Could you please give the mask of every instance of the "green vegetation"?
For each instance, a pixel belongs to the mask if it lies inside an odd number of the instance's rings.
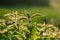
[[[49,7],[45,7],[37,6],[23,6],[19,7],[15,6],[17,7],[11,6],[13,7],[8,6],[6,7],[0,7],[0,16],[1,16],[9,12],[16,11],[16,10],[20,13],[24,14],[24,10],[28,10],[31,14],[40,13],[42,13],[49,17],[51,17],[55,18],[59,17],[60,14],[56,12],[56,11]]]
[[[60,40],[60,4],[59,0],[12,0],[14,1],[10,0],[4,0],[6,1],[1,0],[0,3],[0,40]]]
[[[20,13],[19,15],[17,11],[5,14],[4,17],[4,19],[0,19],[0,40],[58,40],[60,37],[60,30],[58,29],[59,28],[51,24],[46,24],[45,21],[42,25],[42,23],[33,22],[32,19],[36,17],[41,17],[39,18],[43,17],[44,19],[45,15],[39,13],[31,15],[29,14],[31,13],[25,10],[25,15],[21,14]],[[39,20],[38,19],[38,21],[39,21]]]
[[[49,7],[36,6],[3,6],[5,7],[1,6],[0,9],[0,18],[4,18],[4,16],[3,15],[10,12],[15,11],[17,10],[19,14],[25,14],[25,11],[23,10],[28,10],[29,11],[31,15],[37,13],[43,14],[47,16],[45,18],[35,17],[38,19],[32,18],[34,19],[33,22],[37,21],[35,22],[40,23],[44,23],[44,20],[42,20],[46,18],[47,19],[47,23],[50,23],[57,26],[60,26],[60,17],[59,19],[60,15],[57,11],[56,11],[53,9]],[[39,20],[39,21],[38,22],[38,20]],[[52,20],[52,21],[51,22],[51,20]]]

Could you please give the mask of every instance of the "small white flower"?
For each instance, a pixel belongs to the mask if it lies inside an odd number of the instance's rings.
[[[48,34],[44,33],[43,32],[43,36],[46,36]]]

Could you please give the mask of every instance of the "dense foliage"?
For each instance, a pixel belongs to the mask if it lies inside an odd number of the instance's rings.
[[[35,22],[32,22],[32,19],[37,16],[44,16],[44,17],[46,16],[41,14],[37,14],[29,15],[31,14],[27,11],[25,11],[25,14],[27,15],[18,14],[17,10],[16,12],[9,13],[4,15],[6,17],[4,19],[0,19],[0,40],[59,40],[60,36],[60,30],[58,28],[51,24],[45,24],[45,21],[44,24],[39,23],[39,24]]]

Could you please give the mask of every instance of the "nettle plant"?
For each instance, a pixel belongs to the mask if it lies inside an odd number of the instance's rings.
[[[30,15],[30,13],[29,12],[25,10],[25,14],[27,15],[18,14],[18,12],[17,11],[3,15],[6,17],[4,19],[0,19],[0,40],[52,40],[50,39],[54,40],[58,40],[60,37],[60,30],[58,28],[51,24],[44,24],[46,23],[42,24],[41,23],[39,24],[35,22],[32,22],[32,19],[37,16],[44,16],[45,18],[45,15],[40,14],[36,14]]]

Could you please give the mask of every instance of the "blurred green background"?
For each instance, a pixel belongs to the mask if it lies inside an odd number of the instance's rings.
[[[60,1],[58,0],[0,0],[0,18],[4,18],[4,16],[3,15],[7,13],[16,11],[17,9],[18,13],[23,14],[26,12],[23,10],[28,10],[29,11],[31,15],[36,13],[40,13],[46,15],[46,17],[37,17],[36,20],[34,17],[33,22],[42,23],[45,21],[45,18],[47,19],[47,23],[51,23],[57,26],[60,26]]]

